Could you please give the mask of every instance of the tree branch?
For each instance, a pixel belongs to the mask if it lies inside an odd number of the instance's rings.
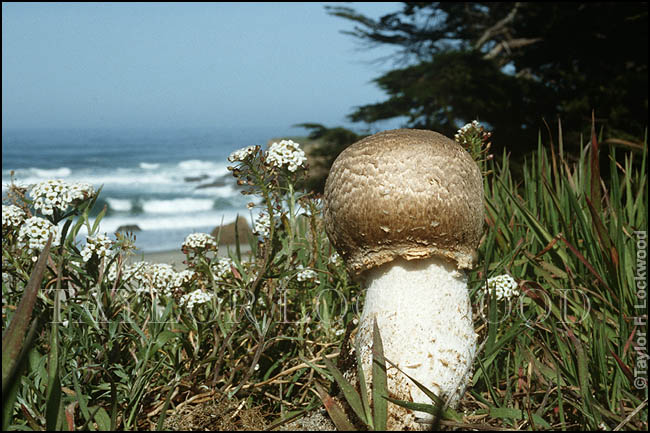
[[[505,40],[500,42],[496,45],[487,53],[482,57],[487,60],[488,60],[496,57],[504,48],[509,55],[513,49],[514,49],[533,44],[542,40],[542,38],[534,38],[530,39],[526,38],[518,38],[520,39]]]
[[[505,26],[514,20],[514,18],[521,4],[520,2],[516,2],[513,8],[507,16],[498,22],[493,26],[487,29],[474,45],[474,48],[478,50],[490,39],[496,34],[502,31]]]

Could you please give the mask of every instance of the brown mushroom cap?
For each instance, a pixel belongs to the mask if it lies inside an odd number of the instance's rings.
[[[397,129],[381,132],[365,138],[346,148],[333,163],[326,182],[324,197],[324,215],[325,227],[330,239],[354,275],[401,257],[408,260],[421,259],[436,256],[454,260],[460,269],[471,268],[475,260],[477,247],[483,230],[484,211],[482,178],[479,168],[468,152],[457,143],[434,131],[411,129]]]

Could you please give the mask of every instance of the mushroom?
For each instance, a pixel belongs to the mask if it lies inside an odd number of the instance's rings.
[[[366,286],[366,296],[355,343],[366,379],[371,383],[373,322],[376,318],[382,337],[385,357],[431,390],[453,407],[459,402],[471,377],[471,365],[475,354],[477,337],[474,330],[465,269],[471,268],[476,260],[476,250],[484,227],[483,187],[480,169],[467,151],[451,139],[432,131],[412,129],[399,129],[381,132],[363,139],[346,148],[333,163],[325,185],[324,198],[324,222],[329,238],[345,262],[349,272]],[[409,379],[392,366],[387,365],[388,396],[402,400],[432,404],[431,400]],[[431,419],[430,415],[389,404],[388,429],[418,429],[427,426],[416,422],[416,416]]]

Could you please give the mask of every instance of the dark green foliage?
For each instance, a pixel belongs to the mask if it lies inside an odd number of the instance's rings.
[[[396,47],[397,52],[393,59],[400,67],[374,79],[388,97],[384,102],[359,106],[349,115],[350,120],[368,122],[405,116],[406,126],[432,129],[451,136],[459,126],[478,117],[491,125],[493,132],[501,138],[497,149],[506,147],[517,155],[533,150],[534,134],[543,127],[543,119],[563,118],[567,142],[575,143],[572,150],[577,150],[578,136],[593,110],[598,114],[598,127],[604,126],[605,138],[619,138],[641,143],[647,121],[647,51],[647,3],[489,3],[427,3],[404,3],[400,10],[375,20],[366,17],[345,6],[328,7],[328,13],[354,22],[354,31],[346,32],[370,47],[388,44]]]
[[[327,175],[332,164],[336,158],[344,149],[365,136],[348,129],[341,127],[328,128],[321,124],[313,123],[303,123],[294,126],[302,127],[311,131],[307,137],[316,143],[314,149],[310,152],[313,162],[311,176],[306,180],[304,185],[306,189],[321,193],[323,192]]]

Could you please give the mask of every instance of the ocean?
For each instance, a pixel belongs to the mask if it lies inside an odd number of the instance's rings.
[[[290,135],[291,128],[201,129],[74,130],[16,129],[2,130],[2,190],[4,199],[13,170],[15,182],[26,185],[49,179],[91,183],[97,189],[103,187],[94,211],[93,217],[106,205],[107,213],[100,223],[100,232],[113,236],[120,226],[137,225],[141,230],[135,233],[138,252],[153,252],[179,249],[186,236],[194,232],[211,232],[217,225],[233,222],[238,214],[251,224],[251,212],[246,206],[252,197],[242,195],[227,167],[227,157],[233,151],[249,145],[265,145],[269,139]]]

